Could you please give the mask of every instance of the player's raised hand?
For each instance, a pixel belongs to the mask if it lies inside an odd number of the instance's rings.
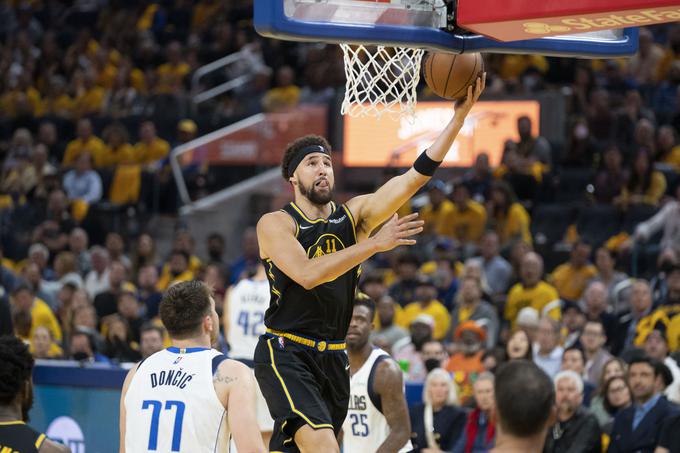
[[[456,116],[462,115],[463,117],[467,115],[479,98],[484,90],[486,85],[486,71],[481,76],[477,78],[474,85],[470,85],[467,89],[467,95],[456,102],[456,107],[455,112]]]
[[[413,237],[423,231],[424,221],[418,219],[418,213],[411,214],[400,218],[395,213],[390,220],[385,223],[380,229],[376,235],[372,238],[375,242],[379,251],[387,251],[395,248],[401,245],[413,245],[417,242]]]

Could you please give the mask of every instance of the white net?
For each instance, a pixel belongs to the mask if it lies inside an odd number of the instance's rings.
[[[396,118],[404,116],[414,117],[416,101],[416,89],[420,79],[421,60],[424,52],[422,49],[393,47],[340,44],[343,51],[346,80],[346,88],[341,113],[356,117],[389,115]]]

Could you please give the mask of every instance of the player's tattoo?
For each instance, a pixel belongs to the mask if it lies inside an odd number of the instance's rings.
[[[214,376],[213,375],[213,380],[214,382],[218,382],[226,384],[229,384],[236,381],[239,378],[235,377],[232,377],[224,375],[222,375],[218,370]]]

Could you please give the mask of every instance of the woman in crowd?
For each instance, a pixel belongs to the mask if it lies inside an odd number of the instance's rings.
[[[132,341],[132,335],[127,320],[118,314],[114,314],[107,319],[106,326],[107,328],[104,353],[108,357],[119,362],[136,362],[142,358],[138,350],[139,346]]]
[[[612,358],[604,365],[597,390],[596,395],[591,399],[590,410],[597,418],[601,428],[604,428],[613,418],[605,406],[605,399],[606,395],[605,388],[606,383],[616,377],[624,377],[626,372],[626,364],[620,358]]]
[[[427,451],[429,453],[437,453],[445,451],[450,451],[461,435],[466,423],[466,413],[456,405],[458,401],[456,390],[451,377],[446,371],[440,368],[435,368],[428,375],[425,381],[423,393],[423,403],[415,405],[410,408],[410,415],[412,430],[412,441],[414,448],[413,452]]]
[[[601,427],[606,434],[610,434],[612,429],[614,418],[619,411],[629,406],[632,401],[631,391],[627,382],[624,376],[615,376],[607,381],[604,386],[603,390],[604,402],[603,400],[604,407],[609,416],[609,420]]]
[[[508,361],[515,360],[533,360],[533,354],[530,336],[524,329],[518,328],[511,333],[506,346],[506,356]]]
[[[621,195],[614,200],[614,203],[624,207],[633,204],[646,204],[657,206],[661,197],[663,196],[666,190],[666,180],[664,174],[654,170],[653,163],[649,151],[641,147],[635,155],[633,162],[631,175],[628,182],[623,188]]]

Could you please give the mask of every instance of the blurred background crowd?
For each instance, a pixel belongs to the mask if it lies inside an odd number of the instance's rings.
[[[680,401],[680,239],[680,25],[670,24],[640,30],[640,51],[631,59],[593,60],[513,55],[487,55],[488,96],[536,96],[549,91],[564,95],[567,121],[563,143],[554,143],[534,133],[528,117],[517,121],[517,139],[505,142],[501,164],[494,167],[481,149],[472,168],[458,169],[450,180],[435,180],[399,213],[420,211],[427,230],[415,249],[378,255],[364,265],[360,288],[378,303],[374,341],[397,358],[408,380],[426,382],[426,404],[442,406],[474,406],[476,382],[483,383],[501,362],[518,359],[534,360],[550,377],[560,376],[576,387],[564,398],[565,423],[589,406],[597,420],[592,432],[619,435],[613,415],[636,402]],[[179,222],[171,242],[160,248],[156,234],[144,226],[156,215],[176,216],[179,202],[168,158],[171,148],[258,112],[288,111],[303,103],[334,103],[343,85],[342,59],[337,46],[264,40],[252,29],[252,1],[8,0],[0,2],[0,328],[29,342],[35,358],[117,363],[136,361],[162,348],[168,340],[157,315],[162,291],[173,282],[197,278],[212,284],[220,301],[229,286],[256,272],[259,260],[255,231],[249,227],[240,238],[226,238],[218,231],[203,239],[205,254],[197,257],[196,237]],[[193,108],[190,101],[192,73],[202,65],[245,48],[259,64],[258,75],[240,89]],[[443,451],[478,431],[456,414],[435,419],[435,423],[458,423],[460,429],[438,427]],[[209,170],[195,167],[188,179],[196,188],[210,183]],[[652,368],[651,384],[639,384],[632,368]],[[241,243],[240,256],[226,256],[226,240]],[[340,198],[353,194],[352,181],[343,181]],[[566,438],[553,429],[553,441],[563,446]],[[121,216],[136,226],[117,228]],[[445,392],[434,387],[443,378]]]

